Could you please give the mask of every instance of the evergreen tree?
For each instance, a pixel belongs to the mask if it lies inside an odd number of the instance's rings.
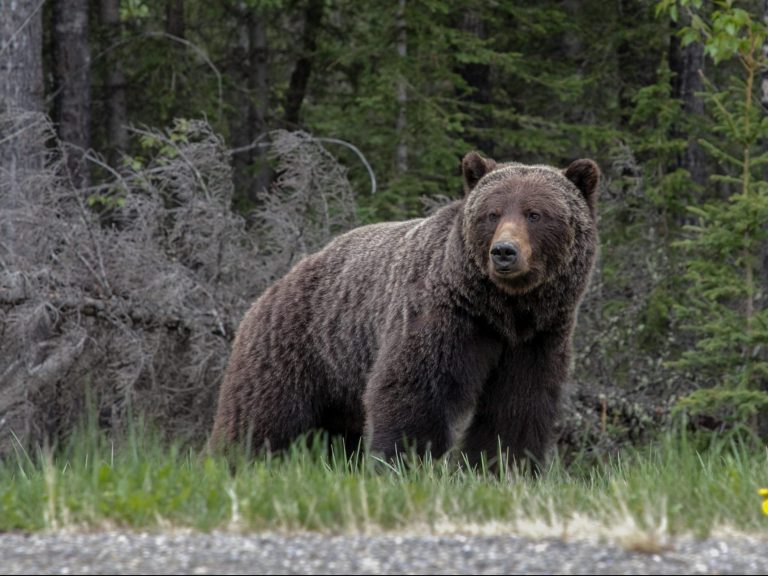
[[[712,116],[711,136],[700,143],[716,163],[718,171],[710,177],[712,185],[706,204],[688,207],[698,219],[697,224],[688,226],[689,237],[679,243],[688,255],[686,278],[690,282],[686,300],[677,305],[677,311],[698,338],[695,348],[685,352],[678,363],[681,367],[704,371],[716,387],[696,392],[685,399],[682,406],[694,412],[716,412],[736,425],[744,424],[762,408],[768,407],[768,394],[762,391],[768,376],[768,359],[764,353],[768,341],[768,316],[758,284],[761,251],[766,238],[765,223],[768,219],[768,184],[762,178],[763,167],[768,161],[768,153],[761,149],[761,137],[768,128],[768,120],[759,106],[757,79],[768,62],[762,48],[768,36],[768,29],[762,20],[729,0],[718,2],[711,14],[703,14],[700,1],[681,0],[679,6],[691,12],[691,25],[682,30],[683,43],[702,41],[705,53],[717,65],[734,63],[724,85],[719,89],[709,78],[705,82],[705,99]],[[677,5],[665,2],[659,5],[675,18]]]

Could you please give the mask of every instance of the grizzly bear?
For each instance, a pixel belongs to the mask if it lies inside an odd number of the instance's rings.
[[[514,461],[527,457],[540,464],[546,457],[570,360],[572,335],[578,307],[592,271],[597,247],[596,204],[600,170],[592,160],[577,160],[563,171],[546,165],[499,164],[472,151],[461,160],[466,195],[427,218],[362,226],[338,237],[320,252],[306,257],[255,301],[240,325],[221,390],[211,440],[214,449],[242,443],[256,449],[282,450],[301,434],[318,428],[342,436],[353,446],[362,437],[370,451],[390,459],[407,447],[437,457],[457,447],[473,462],[502,453]]]

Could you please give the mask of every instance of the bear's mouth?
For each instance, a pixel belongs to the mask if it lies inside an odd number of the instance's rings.
[[[523,276],[529,271],[527,267],[520,266],[518,263],[510,266],[499,266],[492,264],[491,269],[492,274],[504,278],[505,280]]]
[[[500,267],[494,267],[494,273],[501,276],[506,277],[512,277],[519,274],[523,274],[525,271],[515,267],[504,268]]]
[[[535,287],[539,282],[539,276],[535,269],[528,268],[514,267],[504,268],[506,267],[498,268],[494,266],[490,266],[490,274],[491,278],[502,290],[511,294],[517,294],[529,291]]]

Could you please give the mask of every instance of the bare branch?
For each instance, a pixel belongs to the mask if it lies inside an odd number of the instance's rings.
[[[134,129],[132,134],[159,143],[145,148],[143,165],[128,164],[116,171],[90,150],[83,156],[110,175],[105,183],[75,190],[56,149],[42,172],[17,174],[0,171],[0,422],[0,454],[8,449],[12,431],[25,442],[40,442],[48,433],[65,434],[81,419],[86,392],[97,398],[99,418],[115,429],[124,424],[130,406],[178,437],[204,437],[213,416],[218,382],[225,368],[230,341],[248,304],[270,283],[285,272],[304,253],[320,248],[330,237],[355,225],[354,196],[343,167],[316,139],[304,133],[270,132],[271,153],[280,175],[251,219],[259,224],[248,229],[245,219],[231,210],[233,190],[230,151],[204,121],[184,121],[169,131]],[[7,133],[24,132],[24,139],[50,143],[53,134],[47,122],[26,130],[20,119],[0,114],[0,124]],[[42,412],[55,415],[55,425],[40,426]]]

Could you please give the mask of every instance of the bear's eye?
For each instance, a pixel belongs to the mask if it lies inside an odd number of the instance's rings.
[[[488,214],[488,221],[492,223],[496,223],[499,219],[499,214],[496,212],[492,212]]]
[[[528,221],[533,222],[540,220],[541,216],[539,213],[535,212],[530,212],[527,217]]]

